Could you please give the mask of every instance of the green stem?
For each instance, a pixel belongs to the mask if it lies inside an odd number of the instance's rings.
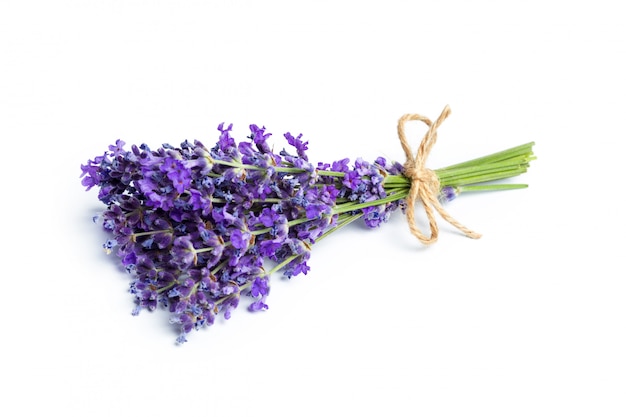
[[[526,168],[511,168],[513,169],[502,170],[491,172],[484,173],[480,175],[476,175],[459,178],[455,178],[451,180],[442,181],[441,184],[443,186],[459,186],[479,183],[499,180],[513,177],[521,174],[526,172]]]
[[[258,203],[262,204],[263,203],[280,203],[284,200],[277,198],[267,198],[265,199],[251,199],[252,203]],[[211,198],[211,202],[214,203],[221,204],[225,204],[228,202],[224,199],[218,198]]]
[[[278,271],[287,265],[292,261],[298,258],[302,254],[297,254],[291,256],[271,269],[267,276],[269,276]]]
[[[382,199],[375,200],[370,202],[360,203],[349,203],[343,204],[336,206],[332,213],[339,214],[352,211],[359,210],[364,208],[386,204],[395,201],[405,198],[408,193],[408,187],[406,190],[402,190],[388,196]]]
[[[214,163],[220,165],[228,166],[236,168],[241,168],[249,170],[266,170],[266,168],[257,166],[244,164],[239,162],[235,161],[215,160]],[[275,166],[274,168],[277,172],[294,173],[300,173],[304,172],[304,170],[297,168],[284,167],[280,166]]]
[[[228,263],[228,259],[218,264],[212,271],[211,269],[211,274],[214,275],[218,272]]]
[[[159,294],[164,292],[174,287],[179,282],[176,280],[174,281],[165,287],[158,289],[157,292]]]
[[[444,171],[471,166],[475,166],[498,162],[521,155],[532,155],[532,146],[534,146],[534,141],[526,144],[515,147],[499,152],[453,165],[437,170],[440,171]]]
[[[527,156],[521,156],[504,161],[488,163],[475,166],[471,166],[458,168],[451,168],[443,170],[435,170],[440,180],[451,178],[468,176],[466,175],[484,172],[494,172],[501,170],[528,166],[529,160]]]
[[[289,227],[307,222],[309,219],[305,217],[305,218],[294,219],[294,220],[287,222],[287,224]],[[250,231],[251,234],[256,236],[259,235],[270,232],[272,229],[272,227],[269,227],[265,228],[252,231]]]
[[[332,233],[342,228],[355,221],[365,215],[362,212],[358,214],[351,216],[346,216],[340,223],[338,220],[338,224],[333,228],[327,231],[317,238],[316,242],[318,242],[326,237]]]
[[[131,237],[133,241],[138,237],[140,237],[152,235],[160,233],[170,233],[174,231],[171,229],[161,229],[163,230],[148,231],[136,233],[132,233]]]
[[[495,191],[506,190],[527,188],[529,186],[526,184],[492,184],[488,185],[473,185],[463,186],[457,187],[459,192]]]
[[[266,170],[266,168],[252,165],[244,164],[236,161],[232,161],[214,160],[215,165],[216,164],[228,166],[236,168],[241,168],[249,170]],[[301,168],[282,166],[274,166],[275,172],[292,173],[296,174],[308,172]],[[316,169],[317,174],[322,176],[326,176],[343,177],[345,174],[342,172],[319,170]]]

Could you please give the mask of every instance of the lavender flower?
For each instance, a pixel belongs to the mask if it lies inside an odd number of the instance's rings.
[[[130,291],[137,303],[133,315],[143,309],[155,310],[159,305],[170,312],[170,322],[180,327],[179,343],[186,342],[188,333],[213,324],[219,313],[228,319],[243,297],[250,299],[248,311],[268,310],[269,277],[279,269],[288,278],[309,272],[308,264],[313,244],[360,217],[368,227],[375,228],[386,222],[394,210],[403,207],[411,183],[403,174],[402,164],[387,162],[382,156],[371,163],[358,157],[352,166],[347,158],[314,166],[307,158],[308,142],[289,133],[283,135],[293,151],[283,149],[276,155],[267,142],[271,135],[257,125],[250,125],[249,141],[237,142],[231,135],[233,125],[219,124],[219,139],[211,150],[199,142],[183,142],[179,148],[166,144],[155,150],[143,145],[126,150],[124,141],[118,140],[106,152],[81,166],[82,185],[88,190],[94,187],[99,189],[98,197],[106,207],[101,216],[102,226],[112,236],[103,244],[107,253],[115,252],[131,276]],[[453,169],[441,171],[442,199],[448,201],[457,196],[459,183],[465,177]],[[276,266],[266,271],[268,262]]]

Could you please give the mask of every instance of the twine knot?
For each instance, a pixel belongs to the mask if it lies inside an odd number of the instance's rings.
[[[406,156],[403,172],[405,176],[411,180],[410,190],[406,200],[407,204],[406,216],[411,233],[422,243],[428,245],[437,241],[439,230],[434,214],[435,210],[446,221],[471,238],[479,238],[481,235],[468,229],[453,218],[444,210],[438,199],[440,188],[439,178],[434,171],[425,167],[426,160],[437,138],[437,130],[450,113],[450,109],[447,105],[434,123],[426,117],[418,114],[406,114],[398,120],[398,136]],[[409,121],[421,121],[429,127],[415,155],[413,153],[408,143],[404,130],[404,125]],[[429,221],[430,229],[430,237],[426,236],[418,227],[415,220],[415,204],[417,200],[421,201]]]
[[[403,167],[403,172],[405,176],[413,181],[416,181],[432,189],[439,189],[439,179],[435,172],[432,170],[421,167],[417,167],[414,161],[407,161]]]

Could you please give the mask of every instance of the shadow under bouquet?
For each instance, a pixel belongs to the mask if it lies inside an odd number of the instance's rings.
[[[107,253],[115,253],[131,276],[130,291],[137,300],[133,314],[161,306],[170,312],[170,323],[179,327],[178,343],[185,343],[190,332],[213,324],[218,313],[228,319],[243,297],[249,300],[247,307],[250,311],[266,310],[271,275],[279,271],[288,277],[308,273],[312,246],[359,218],[370,228],[380,227],[398,208],[406,215],[411,233],[424,244],[434,243],[439,236],[435,213],[473,239],[480,236],[453,219],[441,205],[464,192],[502,190],[527,187],[522,184],[493,184],[497,180],[513,177],[525,172],[533,156],[531,143],[433,171],[424,165],[437,136],[437,129],[450,112],[447,106],[435,122],[416,114],[403,115],[398,124],[398,134],[407,159],[404,164],[379,158],[370,162],[358,158],[352,163],[347,159],[314,164],[307,157],[308,142],[289,133],[284,134],[289,149],[275,153],[268,143],[269,133],[262,127],[251,125],[248,140],[238,142],[231,136],[232,126],[220,125],[218,142],[212,147],[186,141],[177,147],[166,144],[154,150],[144,144],[127,149],[120,139],[102,155],[82,165],[82,185],[89,189],[97,186],[99,199],[106,207],[96,219],[111,236],[103,245]],[[429,128],[414,156],[404,135],[404,124],[410,121],[422,121]],[[414,215],[416,202],[421,203],[429,220],[430,233],[426,234],[417,227]]]

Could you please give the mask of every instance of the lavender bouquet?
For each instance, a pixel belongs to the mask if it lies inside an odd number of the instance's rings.
[[[352,222],[361,219],[369,228],[376,228],[388,220],[391,213],[399,208],[406,214],[411,233],[425,245],[437,241],[438,231],[435,212],[470,237],[480,237],[453,219],[441,206],[463,192],[513,189],[527,187],[521,184],[494,184],[493,181],[513,177],[525,172],[533,156],[531,143],[434,171],[425,168],[425,161],[437,137],[437,129],[450,112],[448,106],[434,123],[421,115],[405,115],[398,122],[398,135],[408,160],[402,164],[379,157],[372,163],[358,158],[351,164],[347,158],[328,163],[311,164],[306,154],[308,143],[288,132],[284,136],[290,148],[275,153],[267,142],[270,135],[263,126],[251,125],[248,140],[237,143],[231,135],[232,126],[219,125],[219,139],[213,147],[206,147],[198,141],[183,142],[178,148],[167,144],[153,151],[145,144],[125,149],[125,143],[119,140],[102,155],[82,165],[82,184],[88,189],[99,187],[98,199],[107,206],[98,218],[111,237],[104,245],[107,253],[115,252],[131,276],[130,291],[136,299],[135,315],[143,309],[154,310],[161,306],[170,311],[170,322],[181,328],[177,343],[185,342],[190,331],[212,325],[220,312],[227,320],[243,296],[249,299],[248,311],[266,310],[271,275],[278,271],[289,277],[308,273],[312,246]],[[416,154],[412,153],[404,133],[404,124],[412,120],[423,121],[429,128]],[[422,232],[415,223],[414,204],[420,201],[430,222],[430,235]]]

